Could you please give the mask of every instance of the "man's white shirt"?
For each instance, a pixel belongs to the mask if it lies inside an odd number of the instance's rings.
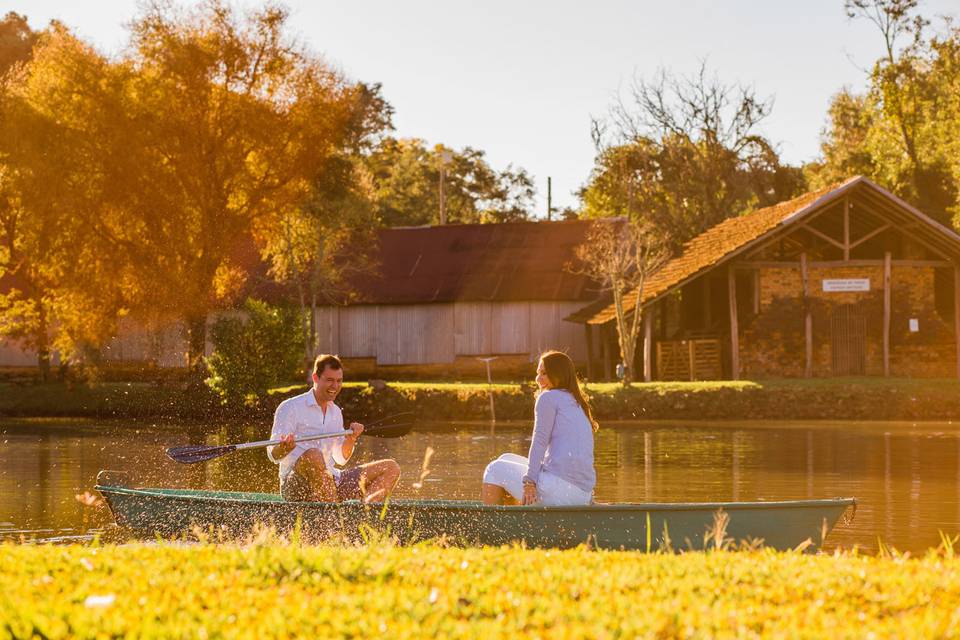
[[[270,439],[275,440],[289,434],[299,437],[342,432],[344,428],[343,416],[339,407],[333,403],[329,403],[325,413],[318,404],[312,388],[305,393],[288,399],[281,403],[276,410]],[[346,464],[342,449],[343,438],[330,438],[295,444],[295,448],[279,461],[273,458],[273,447],[267,447],[267,454],[271,461],[279,464],[279,477],[282,482],[293,469],[299,457],[312,448],[320,451],[328,469],[334,476],[335,480],[339,482],[341,472],[334,464]]]

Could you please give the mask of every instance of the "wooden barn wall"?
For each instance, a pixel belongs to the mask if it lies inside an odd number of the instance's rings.
[[[454,304],[454,314],[455,320],[454,335],[455,355],[480,355],[493,353],[491,334],[492,304],[480,302],[459,302]]]
[[[450,363],[458,357],[472,357],[492,354],[525,356],[532,361],[541,351],[550,348],[566,351],[578,362],[586,361],[586,346],[583,327],[562,319],[582,307],[582,302],[518,302],[514,303],[460,302],[443,304],[334,307],[318,307],[315,324],[319,352],[336,353],[346,358],[372,358],[382,365]],[[186,366],[187,341],[182,323],[171,323],[159,329],[152,329],[123,318],[117,335],[104,346],[102,353],[106,363],[150,363],[163,368]],[[31,350],[22,349],[15,341],[0,341],[0,367],[36,367],[36,354]],[[243,312],[231,311],[211,315],[208,324],[207,356],[212,353],[211,328],[219,317],[239,315]]]
[[[322,328],[335,325],[335,321],[326,319],[329,313],[339,314],[340,333],[337,340],[330,339],[331,350],[345,357],[372,357],[381,365],[449,363],[459,356],[478,356],[492,354],[507,354],[526,355],[532,358],[549,347],[567,351],[577,362],[586,360],[586,345],[582,325],[565,322],[563,318],[581,307],[580,302],[528,302],[510,303],[458,302],[447,304],[412,305],[389,305],[361,307],[326,308],[318,316],[318,335],[325,335]]]
[[[340,353],[340,331],[341,315],[336,307],[319,307],[317,311],[315,319],[315,327],[317,342],[317,350],[321,353],[330,353],[335,354]]]
[[[341,308],[331,307],[330,309],[339,314],[339,324],[340,330],[336,350],[330,349],[344,357],[375,357],[377,353],[377,307],[356,307]]]

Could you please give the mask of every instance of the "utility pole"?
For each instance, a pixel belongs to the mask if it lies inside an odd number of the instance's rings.
[[[552,178],[548,176],[547,183],[547,219],[549,222],[552,218]]]
[[[442,149],[439,154],[439,162],[440,166],[439,173],[439,203],[440,225],[446,225],[445,197],[445,168],[452,158],[450,150]]]

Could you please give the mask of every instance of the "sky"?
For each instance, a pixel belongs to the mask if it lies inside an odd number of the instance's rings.
[[[395,135],[460,149],[467,146],[485,151],[492,168],[522,167],[536,180],[536,215],[546,216],[547,176],[552,178],[552,202],[555,209],[578,204],[575,193],[587,180],[596,154],[590,135],[591,117],[602,117],[635,78],[651,79],[661,67],[681,76],[695,73],[703,60],[723,83],[749,85],[761,96],[773,98],[774,107],[760,129],[778,147],[785,162],[797,164],[816,158],[830,98],[845,85],[857,91],[865,87],[867,70],[882,53],[883,42],[876,27],[864,20],[848,20],[841,0],[678,0],[670,2],[641,0],[508,0],[460,1],[288,0],[291,33],[353,80],[382,84],[384,96],[394,108]],[[11,10],[26,15],[34,30],[57,18],[107,55],[120,52],[127,40],[125,25],[138,13],[138,0],[95,0],[91,2],[0,0],[0,14]],[[920,0],[923,16],[960,15],[958,0]],[[247,0],[236,7],[256,6]]]

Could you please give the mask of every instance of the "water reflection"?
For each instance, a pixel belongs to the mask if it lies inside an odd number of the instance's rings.
[[[918,552],[939,543],[939,534],[960,532],[960,427],[949,423],[868,423],[858,422],[804,423],[645,423],[606,424],[596,437],[597,500],[610,502],[804,499],[854,495],[860,502],[854,522],[833,532],[831,543],[875,549],[878,538],[899,549]],[[0,536],[28,532],[33,536],[73,535],[88,527],[101,527],[110,515],[83,507],[75,496],[91,489],[98,470],[108,468],[129,471],[142,485],[261,491],[276,491],[276,468],[261,451],[237,452],[201,465],[181,465],[164,458],[164,447],[192,442],[222,443],[225,434],[174,426],[72,421],[0,422]],[[397,494],[401,497],[472,499],[478,495],[482,470],[489,460],[506,451],[525,453],[529,435],[527,425],[498,423],[496,430],[485,424],[423,425],[408,437],[393,439],[364,438],[355,456],[358,463],[387,456],[397,458],[406,472]],[[430,474],[419,490],[413,488],[427,446],[435,449]],[[264,439],[268,427],[251,425],[239,430],[241,439]]]

